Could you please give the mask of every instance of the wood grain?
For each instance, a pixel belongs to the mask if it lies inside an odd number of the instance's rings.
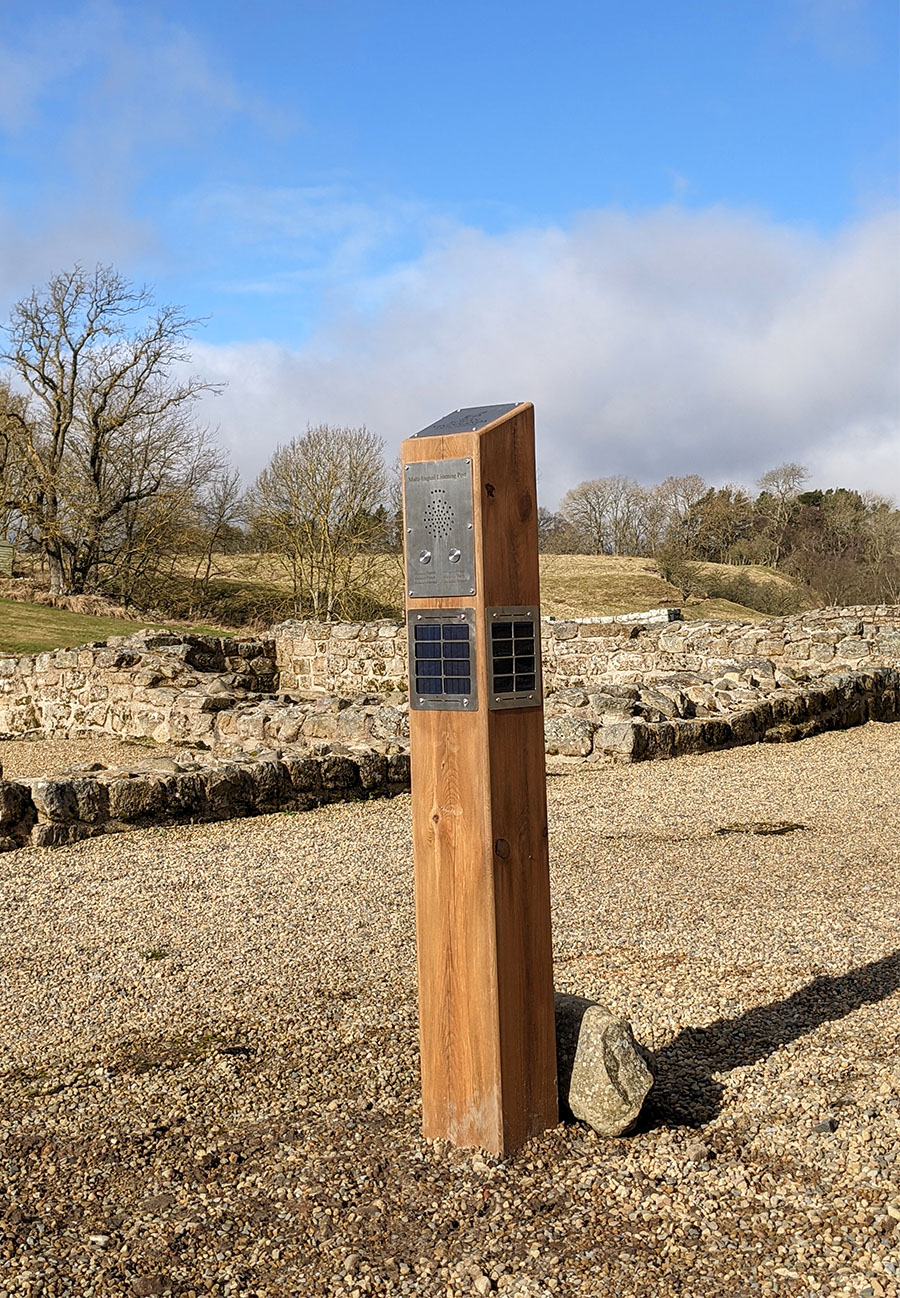
[[[423,1134],[506,1154],[557,1120],[554,1023],[542,707],[488,711],[485,608],[502,605],[538,604],[539,591],[532,407],[528,403],[476,433],[412,439],[403,444],[403,464],[462,457],[473,461],[476,596],[408,600],[409,609],[475,608],[478,705],[476,712],[411,711],[410,724],[423,1114]]]

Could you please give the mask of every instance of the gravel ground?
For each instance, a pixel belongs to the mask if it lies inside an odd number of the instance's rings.
[[[625,767],[552,763],[550,797],[557,988],[596,997],[627,1016],[656,1059],[660,1077],[637,1134],[604,1141],[582,1126],[557,1126],[506,1162],[420,1139],[409,800],[328,806],[309,813],[146,831],[0,856],[0,1035],[4,1100],[0,1121],[0,1295],[355,1295],[370,1294],[655,1295],[858,1294],[879,1298],[900,1293],[900,802],[900,726],[872,725],[795,744],[753,747]]]
[[[0,741],[0,765],[4,778],[14,780],[22,778],[53,776],[69,772],[76,764],[97,762],[124,766],[137,766],[151,758],[163,756],[177,756],[184,751],[172,746],[126,742],[100,737],[80,739],[19,741],[15,740]]]

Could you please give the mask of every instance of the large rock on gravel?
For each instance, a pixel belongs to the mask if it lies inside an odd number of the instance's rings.
[[[582,757],[590,755],[592,749],[595,724],[583,719],[564,715],[545,717],[545,748],[547,753],[553,755],[578,756]]]
[[[641,1048],[635,1041],[630,1024],[604,1006],[587,998],[557,993],[555,997],[558,1077],[561,1111],[587,1123],[602,1136],[613,1137],[625,1134],[634,1126],[654,1080]]]
[[[631,761],[640,760],[648,749],[650,729],[642,719],[604,725],[597,729],[594,736],[594,751],[618,760]]]
[[[27,841],[37,816],[28,788],[15,782],[0,780],[0,851],[11,850],[22,845]]]

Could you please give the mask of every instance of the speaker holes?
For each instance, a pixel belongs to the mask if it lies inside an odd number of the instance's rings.
[[[442,489],[436,488],[431,491],[423,516],[423,524],[430,535],[436,539],[443,539],[449,536],[453,530],[454,518],[454,511],[446,492]]]

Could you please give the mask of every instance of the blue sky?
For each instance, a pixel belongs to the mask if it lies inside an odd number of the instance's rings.
[[[542,492],[549,503],[581,478],[623,471],[648,481],[679,471],[747,482],[786,458],[808,463],[816,479],[900,493],[897,360],[898,5],[888,0],[667,0],[431,4],[352,0],[101,3],[0,2],[0,316],[19,295],[73,261],[107,261],[203,318],[194,366],[229,385],[205,410],[249,479],[276,445],[313,422],[368,423],[395,448],[401,438],[455,405],[528,398],[537,405]]]

